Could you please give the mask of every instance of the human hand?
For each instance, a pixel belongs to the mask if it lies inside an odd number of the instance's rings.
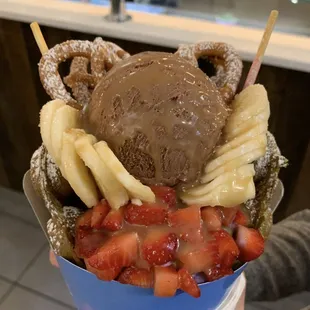
[[[55,255],[52,249],[50,249],[49,254],[49,259],[51,264],[55,267],[59,268],[59,266]]]

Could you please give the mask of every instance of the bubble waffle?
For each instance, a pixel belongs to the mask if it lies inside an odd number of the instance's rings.
[[[43,199],[51,215],[47,228],[52,246],[58,254],[79,263],[84,260],[86,268],[102,280],[109,281],[117,279],[122,283],[148,288],[153,287],[155,296],[167,297],[174,296],[178,288],[196,298],[200,296],[200,290],[193,274],[203,281],[213,281],[233,273],[237,265],[257,258],[264,251],[264,241],[270,230],[272,219],[269,203],[276,186],[279,169],[285,165],[285,160],[281,155],[272,135],[268,132],[269,104],[265,89],[259,85],[250,86],[235,97],[230,107],[232,112],[223,130],[222,139],[217,141],[213,154],[204,164],[201,185],[177,190],[160,185],[145,186],[124,167],[122,160],[115,155],[109,141],[90,134],[81,122],[79,111],[65,104],[88,108],[88,99],[94,104],[92,89],[96,86],[97,95],[104,94],[113,81],[111,74],[128,65],[128,54],[115,45],[98,38],[93,42],[66,42],[45,53],[40,64],[40,74],[49,73],[52,80],[56,78],[59,88],[54,91],[47,85],[46,78],[42,82],[55,99],[42,108],[40,123],[43,146],[35,153],[31,162],[31,176],[34,186]],[[213,105],[222,104],[223,100],[213,100],[211,94],[221,94],[226,103],[230,103],[233,98],[241,75],[242,63],[232,48],[225,44],[208,42],[180,47],[175,56],[163,53],[154,60],[155,54],[150,53],[134,55],[134,68],[129,68],[129,76],[139,76],[138,72],[147,72],[146,68],[150,66],[169,81],[168,85],[158,82],[163,90],[167,89],[176,73],[172,67],[179,62],[178,75],[185,84],[197,84],[203,88],[205,84],[196,77],[202,72],[191,74],[191,64],[197,67],[197,59],[207,57],[215,64],[217,73],[213,80],[219,91],[213,86],[202,90],[202,111],[206,111]],[[67,93],[57,70],[58,62],[74,57],[69,75],[65,80],[78,102]],[[52,178],[66,179],[74,191],[68,204],[76,207],[67,207],[69,198],[56,195],[54,188]],[[142,91],[134,89],[133,98],[142,110],[149,111],[151,101],[142,96]],[[135,118],[133,128],[128,119],[132,118],[134,110],[126,111],[128,118],[123,120],[127,125],[126,130],[137,130],[142,121]],[[111,102],[120,111],[123,99],[114,80],[116,91]],[[190,97],[180,97],[175,91],[168,100],[179,100],[178,104]],[[153,99],[160,116],[160,96]],[[205,126],[213,127],[215,119],[205,119]],[[48,162],[56,163],[54,172],[50,174]],[[55,63],[51,62],[59,52],[65,53]],[[123,74],[118,82],[126,85]],[[102,81],[107,83],[106,87],[97,87]],[[189,107],[184,113],[194,114]],[[197,142],[191,140],[187,149]],[[184,135],[182,143],[188,143]],[[185,70],[183,80],[181,67]],[[92,70],[88,74],[88,63]],[[182,205],[180,197],[187,206]],[[182,113],[176,112],[176,118]],[[73,50],[68,53],[68,46]],[[155,91],[147,88],[147,92]],[[186,58],[187,62],[178,57]]]

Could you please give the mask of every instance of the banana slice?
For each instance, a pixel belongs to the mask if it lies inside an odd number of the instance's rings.
[[[84,135],[75,141],[75,147],[78,154],[82,159],[87,167],[89,167],[93,175],[100,190],[109,203],[113,209],[118,209],[127,203],[129,199],[126,189],[122,185],[115,177],[111,171],[109,166],[104,163],[101,159],[96,151],[93,146],[97,141],[95,137],[91,135]]]
[[[228,142],[216,149],[215,155],[216,157],[220,156],[237,147],[240,146],[246,142],[250,140],[253,140],[258,136],[262,134],[266,134],[268,127],[268,123],[266,122],[267,123],[262,123],[253,128]]]
[[[96,150],[100,157],[111,170],[119,182],[127,189],[130,194],[131,198],[136,198],[148,202],[155,202],[155,195],[149,187],[144,185],[139,181],[129,174],[122,164],[108,146],[106,142],[100,141],[94,145],[95,150]]]
[[[47,102],[44,106],[43,106],[40,112],[40,130],[43,143],[45,146],[48,152],[52,157],[55,160],[53,152],[51,137],[51,131],[52,123],[54,116],[55,112],[60,108],[64,106],[65,106],[65,102],[59,99],[58,99]]]
[[[187,191],[184,195],[184,197],[191,196],[198,196],[205,195],[212,191],[217,187],[224,183],[231,182],[235,179],[241,178],[250,177],[255,175],[254,165],[253,164],[249,164],[240,167],[231,171],[223,173],[208,184],[203,184]]]
[[[252,175],[251,177],[239,178],[235,178],[225,183],[220,185],[213,190],[207,194],[199,196],[193,196],[185,194],[181,195],[182,200],[189,205],[208,206],[216,206],[218,205],[227,207],[231,207],[235,206],[255,197],[255,186]]]
[[[206,183],[211,181],[222,174],[226,172],[234,170],[237,167],[243,166],[243,165],[251,163],[265,154],[266,150],[265,146],[264,148],[258,148],[254,150],[240,156],[236,158],[229,162],[228,162],[214,170],[210,173],[206,174],[201,178],[201,183]]]
[[[61,161],[62,168],[67,180],[74,191],[80,198],[85,204],[89,208],[94,206],[99,202],[99,198],[97,189],[96,184],[89,170],[79,156],[76,151],[75,146],[75,141],[79,138],[85,135],[85,131],[80,129],[69,129],[63,133]]]
[[[249,120],[254,118],[261,114],[265,115],[269,110],[267,106],[263,108],[251,107],[250,107],[244,111],[239,114],[232,114],[228,121],[227,122],[228,130],[231,128],[237,128],[242,125]]]
[[[245,89],[240,93],[236,95],[231,105],[233,110],[233,114],[238,114],[246,109],[251,106],[265,106],[266,103],[269,104],[267,91],[266,90],[263,85],[259,84],[255,84],[250,86]]]
[[[268,119],[270,115],[270,108],[267,93],[263,86],[256,84],[249,87],[236,96],[232,104],[233,111],[226,124],[223,134],[226,143],[216,149],[213,158],[205,165],[205,173],[201,180],[203,184],[194,188],[190,189],[183,193],[181,197],[183,201],[189,204],[208,205],[221,205],[227,207],[242,203],[250,199],[255,197],[255,188],[253,178],[255,174],[254,167],[251,163],[266,153],[267,139],[266,135],[268,127]]]
[[[244,154],[251,152],[256,149],[261,148],[262,148],[266,149],[267,143],[267,138],[265,134],[261,134],[254,139],[256,140],[252,140],[248,141],[241,145],[225,153],[218,157],[216,157],[207,164],[205,168],[205,172],[206,174],[210,173],[214,170],[221,166],[222,166],[231,161],[239,157]],[[237,168],[240,166],[236,166],[233,168]]]
[[[255,116],[254,116],[238,126],[237,126],[233,123],[228,123],[228,121],[224,131],[225,137],[227,140],[231,140],[244,133],[250,130],[260,124],[264,123],[268,123],[268,121],[270,114],[270,109],[268,108],[259,114]]]
[[[67,129],[76,128],[78,127],[79,119],[79,111],[67,105],[65,105],[57,110],[54,114],[51,129],[51,139],[53,152],[55,161],[58,166],[61,167],[61,158],[62,142],[63,134]]]

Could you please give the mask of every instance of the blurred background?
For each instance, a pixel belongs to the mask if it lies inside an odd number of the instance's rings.
[[[271,105],[270,131],[274,134],[284,156],[290,160],[289,168],[283,169],[280,176],[285,188],[285,195],[274,216],[276,222],[302,209],[309,208],[310,194],[309,188],[310,178],[310,40],[310,0],[145,0],[127,1],[119,6],[118,1],[113,1],[114,13],[119,9],[124,14],[123,7],[126,3],[126,11],[133,19],[119,23],[115,22],[119,16],[108,20],[104,18],[111,10],[110,1],[100,0],[0,0],[0,202],[0,310],[13,309],[73,309],[71,298],[65,290],[60,277],[47,263],[48,247],[22,192],[22,180],[24,173],[28,170],[31,156],[41,143],[38,126],[40,109],[49,99],[40,82],[37,67],[40,54],[29,27],[29,22],[36,20],[41,24],[45,39],[50,47],[69,39],[93,40],[98,35],[119,45],[132,54],[147,50],[175,52],[177,46],[174,42],[168,43],[164,32],[160,32],[162,17],[165,16],[167,35],[178,27],[177,23],[189,25],[187,36],[187,44],[190,31],[197,37],[198,29],[190,27],[199,21],[214,34],[220,29],[217,41],[222,41],[223,29],[227,29],[225,35],[233,44],[234,36],[242,37],[243,29],[263,30],[270,10],[279,9],[280,15],[275,31],[288,40],[283,43],[284,48],[292,51],[293,61],[278,59],[277,55],[270,56],[261,69],[258,79],[267,89]],[[246,46],[234,46],[243,51],[244,58],[244,68],[241,86],[247,74],[254,54],[244,52]],[[22,306],[23,302],[31,300],[34,294],[38,300],[32,305]],[[59,70],[63,77],[66,73],[69,65],[62,65]],[[142,25],[135,21],[136,13],[146,22]],[[298,55],[304,56],[297,65],[299,58],[294,53],[298,42]],[[251,39],[248,35],[243,41],[251,47]],[[135,27],[135,34],[130,34],[130,28]],[[21,296],[18,305],[14,296]],[[42,277],[42,273],[47,275],[52,281]],[[285,308],[294,310],[295,306]],[[178,41],[182,42],[182,33]],[[55,300],[54,296],[62,296]],[[21,264],[17,257],[21,257]]]
[[[169,16],[178,16],[211,21],[222,24],[231,25],[239,25],[256,28],[265,28],[266,18],[271,10],[275,9],[282,13],[276,27],[277,31],[289,33],[305,35],[310,36],[310,22],[309,18],[310,2],[309,0],[215,0],[126,0],[128,10],[149,12],[155,14],[165,14]],[[64,0],[67,1],[84,2],[104,6],[109,6],[109,0]]]

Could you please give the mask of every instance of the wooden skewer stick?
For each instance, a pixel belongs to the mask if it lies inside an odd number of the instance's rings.
[[[32,22],[30,25],[31,29],[37,44],[39,48],[42,55],[46,53],[48,51],[48,47],[41,31],[39,24],[36,22]]]
[[[250,85],[253,85],[255,82],[262,63],[263,58],[270,39],[272,33],[279,13],[277,10],[273,10],[270,14],[266,27],[255,58],[252,64],[243,88],[244,89]]]

